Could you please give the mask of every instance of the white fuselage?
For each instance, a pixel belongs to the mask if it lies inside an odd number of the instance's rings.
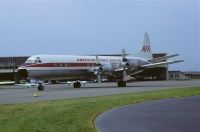
[[[28,58],[24,65],[20,66],[17,70],[26,70],[30,79],[52,80],[69,79],[82,79],[93,78],[97,75],[94,74],[94,70],[96,66],[96,56],[85,56],[65,55],[36,55],[29,58]],[[104,75],[113,76],[115,70],[121,68],[122,58],[123,57],[117,56],[99,56],[98,58],[100,63],[102,64],[103,68],[102,74]],[[128,61],[129,59],[130,65],[129,72],[136,69],[139,66],[143,64],[148,64],[148,61],[144,59],[136,57],[127,57]]]

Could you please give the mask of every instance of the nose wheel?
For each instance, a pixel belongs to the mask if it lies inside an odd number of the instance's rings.
[[[44,85],[43,87],[42,83],[39,83],[37,88],[39,92],[40,91],[44,91]]]

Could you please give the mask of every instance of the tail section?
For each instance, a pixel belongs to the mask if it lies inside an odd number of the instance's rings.
[[[141,50],[142,53],[146,53],[151,52],[151,45],[148,33],[146,31],[144,35],[143,46]]]
[[[144,35],[143,45],[141,51],[135,55],[142,58],[149,59],[149,60],[152,59],[151,44],[149,36],[147,32],[145,32]]]

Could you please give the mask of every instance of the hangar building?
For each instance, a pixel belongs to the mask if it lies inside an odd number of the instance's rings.
[[[13,80],[17,81],[18,79],[18,77],[15,69],[17,69],[19,65],[23,64],[28,58],[28,56],[23,56],[21,57],[0,57],[0,81]]]

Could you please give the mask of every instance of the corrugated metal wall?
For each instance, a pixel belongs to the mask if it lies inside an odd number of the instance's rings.
[[[0,68],[13,68],[14,66],[18,66],[24,63],[28,58],[28,56],[23,56],[25,57],[0,57]]]
[[[0,81],[11,80],[18,80],[18,78],[17,74],[13,72],[15,68],[16,68],[20,65],[24,63],[28,58],[28,56],[25,56],[21,57],[0,57]]]

